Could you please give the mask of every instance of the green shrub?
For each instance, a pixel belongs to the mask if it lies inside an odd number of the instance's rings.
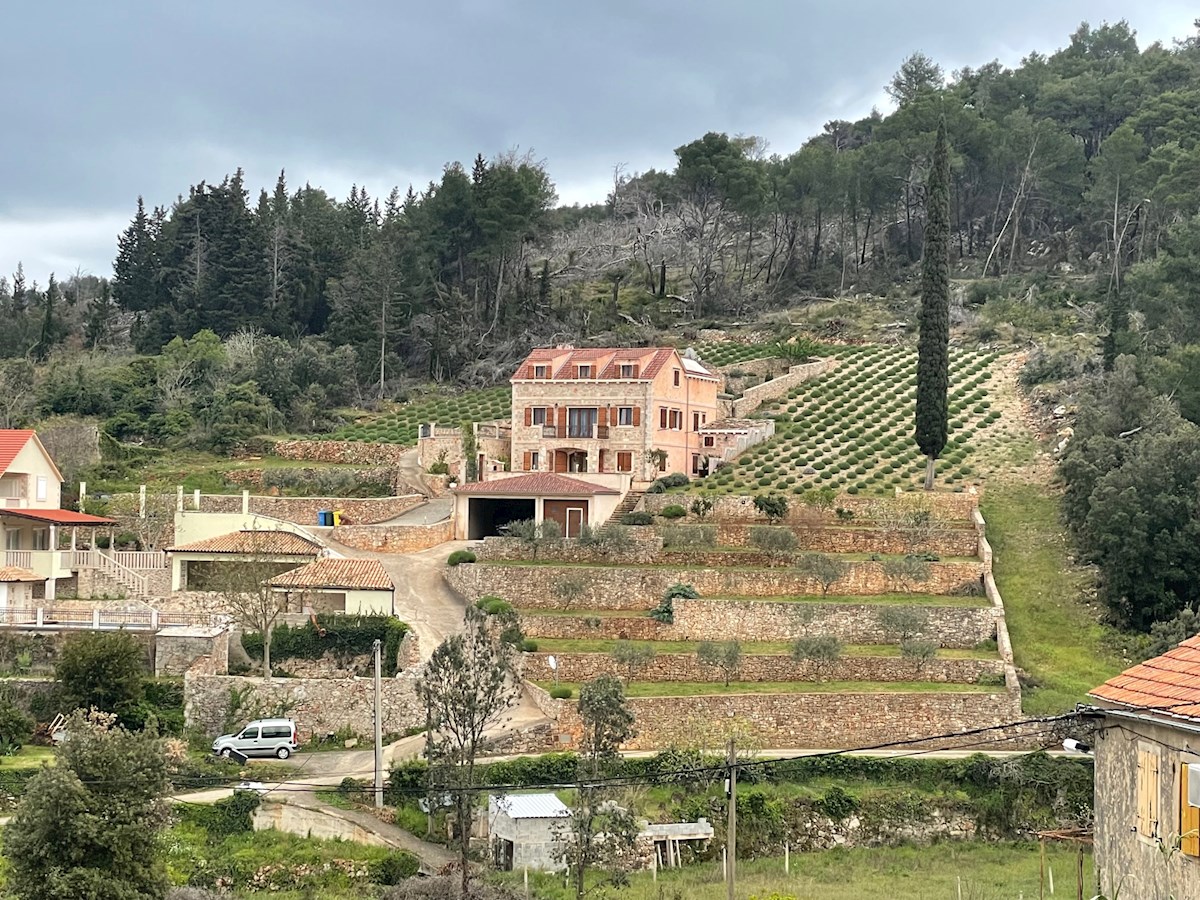
[[[488,616],[492,616],[504,614],[511,612],[513,608],[512,605],[502,598],[490,595],[482,597],[476,601],[476,607],[485,612]]]
[[[620,521],[622,525],[631,526],[645,526],[652,525],[655,517],[650,513],[641,510],[628,512],[622,517]]]
[[[749,542],[757,549],[769,555],[779,557],[786,557],[796,552],[798,545],[797,537],[790,529],[779,526],[767,525],[769,526],[752,526],[749,531]]]
[[[526,639],[521,641],[520,646],[520,650],[523,652],[530,653],[537,652],[538,648],[537,641]]]
[[[409,629],[405,623],[391,616],[377,615],[350,615],[335,613],[318,613],[315,624],[311,619],[300,625],[279,624],[272,632],[271,654],[273,663],[295,658],[306,659],[319,659],[328,652],[338,661],[372,653],[375,639],[383,642],[384,672],[389,678],[396,672],[396,655],[401,641]],[[252,659],[261,659],[263,651],[261,634],[244,633],[242,637],[243,648]]]
[[[409,852],[403,851],[393,851],[383,858],[370,863],[368,870],[372,881],[377,884],[388,886],[400,885],[407,879],[417,875],[420,867],[418,858]]]
[[[759,495],[754,498],[754,504],[757,510],[774,523],[780,520],[787,514],[788,503],[786,498],[778,495]]]
[[[666,519],[677,519],[686,516],[686,510],[682,505],[676,504],[672,504],[664,507],[658,515]]]
[[[0,702],[0,755],[13,755],[32,737],[34,722],[21,710],[6,698]]]
[[[93,707],[104,711],[117,712],[123,706],[141,701],[144,689],[143,679],[147,666],[146,651],[137,639],[126,632],[88,632],[70,636],[64,644],[55,672],[60,688],[62,706],[68,710]]]
[[[573,696],[573,691],[571,688],[563,686],[555,686],[549,690],[550,696],[555,699],[569,699]]]
[[[667,525],[660,529],[664,547],[675,549],[699,549],[711,547],[715,544],[716,534],[716,526],[692,525]]]
[[[463,563],[473,563],[477,561],[476,553],[468,550],[456,550],[449,555],[447,559],[447,565],[452,566],[456,566]]]

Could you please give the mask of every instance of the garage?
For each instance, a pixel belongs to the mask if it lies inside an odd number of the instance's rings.
[[[469,531],[467,537],[471,540],[478,540],[485,537],[499,535],[503,526],[514,521],[535,519],[535,500],[531,498],[495,498],[473,497],[469,499]]]

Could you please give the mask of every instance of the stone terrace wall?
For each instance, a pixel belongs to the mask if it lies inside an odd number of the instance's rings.
[[[220,734],[228,714],[231,690],[246,692],[239,715],[241,721],[280,713],[296,720],[301,741],[313,734],[324,734],[347,728],[360,735],[370,735],[373,730],[373,678],[314,679],[276,678],[266,681],[258,677],[195,675],[189,674],[184,681],[185,720],[189,727],[197,727],[209,734]],[[405,674],[382,682],[383,732],[400,733],[423,723],[424,717],[415,689],[417,678]]]
[[[825,553],[876,553],[888,555],[905,554],[917,550],[944,556],[972,557],[978,554],[978,533],[968,529],[948,529],[935,533],[927,540],[922,540],[920,548],[913,548],[905,535],[874,528],[836,526],[826,525],[814,527],[793,525],[789,528],[796,536],[800,550]],[[753,546],[750,540],[750,531],[757,525],[731,522],[718,522],[716,526],[716,543],[721,546],[736,547]]]
[[[694,736],[711,732],[714,724],[740,720],[748,724],[757,741],[765,748],[852,748],[905,740],[919,740],[1022,720],[1019,695],[999,689],[996,693],[974,692],[854,693],[734,694],[679,697],[632,698],[628,701],[638,734],[626,749],[648,750],[696,740]],[[564,747],[577,742],[583,730],[575,701],[562,704],[558,724]],[[916,746],[949,748],[974,745],[981,739],[977,734],[957,737],[942,737]],[[1014,730],[1009,740],[988,745],[997,749],[1029,748],[1030,742]],[[1036,738],[1035,746],[1043,746],[1044,736]],[[989,740],[1005,733],[984,735]]]
[[[618,553],[593,545],[583,545],[574,539],[566,539],[544,544],[538,547],[536,556],[540,559],[571,563],[615,563],[632,564],[653,562],[662,550],[662,540],[652,527],[629,527],[625,530],[632,542],[630,549]],[[523,561],[530,558],[530,547],[518,538],[488,537],[472,548],[479,560],[498,561]]]
[[[818,671],[808,662],[802,662],[783,655],[743,655],[735,680],[745,682],[814,681],[820,678],[829,681],[858,681],[881,682],[921,681],[966,684],[975,684],[981,676],[1003,676],[1004,662],[1000,659],[937,658],[919,663],[913,660],[896,657],[871,657],[845,656]],[[629,672],[604,653],[555,652],[522,654],[526,676],[544,680],[549,670],[546,660],[551,655],[556,657],[560,681],[582,683],[604,674],[625,678]],[[662,653],[636,672],[634,680],[662,682],[720,682],[724,678],[717,668],[701,664],[694,653]]]
[[[674,624],[661,623],[644,614],[625,616],[593,616],[582,610],[576,615],[542,615],[521,611],[522,628],[530,638],[661,640],[696,640],[789,641],[805,635],[830,634],[845,643],[862,644],[894,643],[896,637],[879,622],[883,604],[855,604],[687,599],[674,600]],[[996,638],[998,621],[1002,618],[993,607],[920,607],[928,618],[919,636],[938,642],[942,647],[967,649]]]
[[[734,400],[732,406],[732,414],[734,418],[744,418],[764,403],[784,396],[792,389],[803,382],[817,377],[835,368],[839,361],[831,357],[803,364],[791,366],[787,374],[755,386],[746,389],[741,398]]]
[[[431,548],[453,539],[454,523],[452,518],[440,522],[426,525],[418,524],[384,525],[355,525],[334,527],[331,535],[334,540],[353,549],[375,552],[394,553],[409,553]]]
[[[980,496],[976,488],[972,488],[961,493],[909,492],[890,498],[869,497],[845,494],[838,495],[828,510],[824,510],[802,503],[798,497],[788,497],[789,507],[785,520],[789,524],[807,525],[822,524],[839,525],[835,510],[839,508],[853,512],[857,524],[870,524],[880,503],[907,505],[928,509],[939,519],[949,523],[961,523],[962,527],[973,526],[971,512],[978,508]],[[712,521],[745,521],[767,524],[767,519],[755,508],[753,495],[722,495],[713,497],[714,507],[708,518]],[[641,501],[641,508],[656,515],[666,506],[679,503],[686,507],[692,498],[688,495],[664,493],[660,494],[646,494]]]
[[[360,465],[398,465],[409,448],[399,444],[327,440],[283,440],[275,442],[272,451],[275,456],[285,459],[332,463]]]
[[[577,601],[578,608],[602,610],[645,610],[654,607],[669,586],[679,583],[690,584],[704,597],[764,597],[814,595],[822,592],[816,580],[789,569],[741,569],[685,568],[669,566],[641,567],[607,567],[535,565],[492,565],[476,563],[444,568],[444,576],[448,583],[469,601],[488,594],[503,597],[515,606],[528,609],[563,607],[562,601],[553,595],[553,586],[564,580],[579,581],[586,587]],[[930,563],[930,579],[913,587],[915,593],[950,594],[981,590],[982,564],[978,562]],[[857,562],[849,564],[848,574],[830,589],[829,596],[873,595],[887,593],[890,587],[880,562]]]
[[[385,498],[306,498],[276,497],[252,495],[249,499],[250,513],[270,516],[300,525],[316,526],[318,511],[326,509],[341,509],[349,523],[362,525],[388,521],[425,502],[425,498],[418,494]],[[200,508],[202,512],[225,513],[237,513],[242,511],[242,497],[238,495],[216,495],[202,494]],[[185,496],[185,508],[192,509],[190,498]]]

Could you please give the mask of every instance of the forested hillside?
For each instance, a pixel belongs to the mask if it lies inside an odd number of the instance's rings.
[[[883,300],[890,315],[910,318],[924,223],[924,190],[935,131],[944,119],[951,147],[950,224],[958,340],[996,343],[1014,333],[962,327],[973,315],[1026,324],[1014,336],[1039,339],[1022,379],[1052,403],[1076,401],[1081,414],[1066,458],[1067,516],[1084,558],[1101,566],[1103,597],[1118,618],[1144,629],[1200,602],[1200,432],[1200,81],[1200,36],[1141,47],[1125,23],[1081,28],[1054,54],[1031,53],[1014,69],[993,62],[947,74],[920,53],[907,60],[888,87],[896,109],[852,121],[832,121],[799,148],[767,147],[759,138],[710,133],[676,149],[674,170],[628,173],[617,167],[606,203],[557,208],[552,162],[510,153],[446,166],[438,182],[377,193],[358,186],[340,201],[317,186],[289,184],[287,172],[256,196],[240,172],[194,185],[172,203],[142,199],[117,245],[112,280],[78,274],[38,287],[20,269],[0,280],[2,424],[67,413],[99,417],[112,438],[220,450],[261,431],[315,432],[331,427],[333,407],[402,396],[417,382],[482,387],[506,378],[514,362],[536,342],[666,340],[663,329],[743,320],[826,297],[851,313]]]

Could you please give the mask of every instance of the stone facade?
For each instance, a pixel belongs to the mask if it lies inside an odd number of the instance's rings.
[[[267,680],[257,677],[194,675],[189,673],[184,682],[185,719],[188,726],[199,728],[208,734],[220,734],[230,713],[231,691],[235,690],[244,696],[238,715],[239,720],[283,714],[296,720],[301,741],[314,734],[324,735],[346,727],[360,736],[373,734],[373,678],[320,679],[274,678]],[[415,691],[416,678],[408,672],[382,682],[383,729],[384,733],[402,733],[423,723],[424,716]],[[245,724],[240,720],[231,727]]]
[[[717,600],[674,600],[674,624],[660,623],[647,615],[597,616],[581,610],[577,615],[521,613],[522,627],[530,638],[661,640],[692,640],[789,641],[805,635],[831,634],[844,643],[861,644],[896,643],[897,637],[882,626],[879,615],[887,607],[881,604],[826,603]],[[942,647],[966,649],[995,638],[997,625],[1002,619],[995,609],[983,607],[920,607],[928,618],[920,636],[938,642]]]
[[[764,748],[836,748],[869,746],[893,741],[914,740],[913,748],[949,748],[975,745],[979,735],[960,733],[1021,720],[1020,696],[1000,689],[995,693],[975,692],[854,693],[728,694],[680,697],[649,697],[628,699],[638,733],[625,749],[648,750],[674,745],[690,745],[722,723],[741,721]],[[576,745],[583,730],[575,701],[562,703],[558,722],[561,746]],[[1031,746],[1031,740],[1014,731],[1011,736],[988,746],[1000,749],[1023,749]],[[1033,739],[1032,746],[1043,746],[1044,736]],[[1001,731],[987,739],[1007,737]]]
[[[575,604],[581,609],[606,610],[647,610],[655,606],[669,586],[680,583],[692,585],[702,597],[783,597],[821,594],[821,586],[814,579],[790,569],[690,568],[671,566],[621,567],[607,566],[506,565],[477,563],[445,568],[444,575],[450,585],[470,601],[485,595],[501,596],[515,606],[526,609],[563,608],[563,601],[554,595],[554,585],[567,581],[580,583],[583,587]],[[928,580],[909,586],[917,593],[946,594],[981,592],[982,565],[978,562],[931,562]],[[829,589],[829,596],[858,596],[888,593],[892,588],[880,562],[849,562],[847,574]]]
[[[454,523],[451,518],[440,522],[426,525],[416,524],[390,525],[354,525],[334,527],[332,534],[333,540],[353,549],[373,552],[396,553],[409,553],[430,548],[453,539]]]
[[[783,397],[796,386],[808,380],[818,377],[835,368],[838,364],[838,359],[830,357],[807,363],[791,366],[787,373],[771,380],[746,389],[741,397],[733,401],[731,410],[733,418],[741,418],[747,416],[765,402]]]
[[[983,676],[1002,676],[1004,665],[1001,659],[937,658],[922,662],[896,657],[868,656],[844,656],[816,672],[811,663],[798,661],[783,655],[743,655],[735,677],[738,682],[827,681],[854,681],[887,682],[920,681],[959,684],[974,684]],[[630,672],[604,653],[538,652],[522,655],[528,677],[543,679],[549,670],[546,660],[552,654],[556,659],[560,681],[582,683],[604,674],[627,678]],[[672,682],[718,682],[724,679],[719,669],[702,664],[694,653],[661,653],[635,672],[634,678],[639,681]]]
[[[317,524],[319,510],[342,509],[346,523],[363,525],[389,521],[425,502],[423,495],[413,494],[387,498],[309,498],[277,497],[250,495],[249,500],[250,513],[268,516],[299,525],[313,526]],[[243,498],[239,495],[215,495],[201,494],[200,511],[212,513],[238,513],[242,511]],[[185,496],[185,508],[192,509],[191,498]]]
[[[275,442],[272,451],[275,456],[283,459],[358,465],[398,465],[409,448],[401,444],[327,440],[281,440]]]

